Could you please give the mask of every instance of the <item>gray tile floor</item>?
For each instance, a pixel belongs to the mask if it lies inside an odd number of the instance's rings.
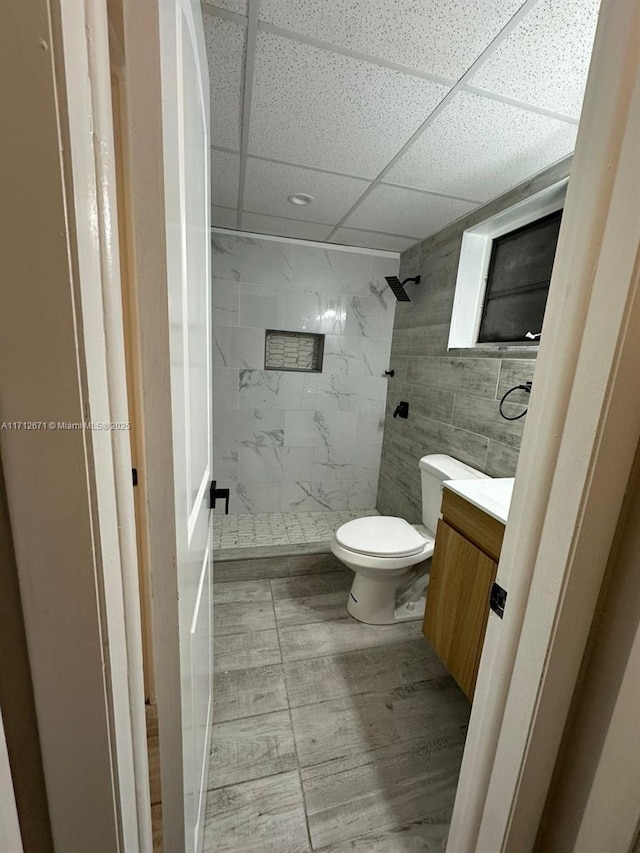
[[[374,628],[357,622],[346,613],[346,596],[353,576],[329,554],[219,563],[215,565],[214,610],[214,722],[204,847],[210,853],[295,853],[312,850],[327,853],[412,853],[444,850],[470,711],[469,703],[421,635],[419,622]]]

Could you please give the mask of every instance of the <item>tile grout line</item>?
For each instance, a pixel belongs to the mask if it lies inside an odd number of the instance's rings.
[[[259,583],[268,581],[276,630],[276,634],[284,679],[286,705],[289,717],[295,755],[295,759],[296,765],[289,771],[283,770],[260,778],[264,780],[274,779],[289,772],[293,773],[293,769],[297,770],[305,822],[307,834],[308,848],[310,853],[315,850],[311,836],[309,821],[309,815],[302,776],[302,770],[296,736],[296,732],[293,722],[289,685],[286,675],[280,631],[280,625],[276,611],[275,605],[276,603],[274,578],[264,577],[253,578],[253,580]],[[210,790],[222,791],[226,789],[234,789],[237,785],[248,784],[255,780],[247,780],[246,783],[239,782],[221,786],[217,789]],[[353,841],[359,838],[366,838],[370,834],[368,828],[366,832],[362,831],[358,832],[353,838],[344,839],[344,841]],[[305,704],[308,706],[313,705],[319,706],[327,702],[341,697],[329,697],[331,698]],[[391,822],[382,826],[377,826],[375,830],[390,829],[398,828],[396,823]],[[441,676],[434,676],[431,678],[423,678],[418,681],[412,681],[411,684],[423,683],[427,683],[435,678]],[[345,694],[348,696],[362,696],[372,691],[366,690],[360,693],[350,694]],[[282,560],[285,572],[289,567],[289,562],[292,558],[288,560]],[[323,572],[316,572],[304,577],[322,576]],[[253,714],[248,717],[235,718],[245,720],[251,717],[262,716],[262,714]],[[406,778],[405,782],[413,784],[414,776]],[[367,646],[363,649],[358,649],[353,651],[367,651]],[[295,825],[300,830],[300,826],[296,821]],[[211,793],[208,789],[207,797]],[[232,849],[241,849],[236,846]],[[326,844],[322,844],[323,850]],[[290,576],[286,575],[283,577],[287,578]],[[306,707],[304,705],[295,707]],[[231,720],[224,722],[234,722]],[[373,753],[377,750],[373,748]]]
[[[287,698],[287,709],[290,723],[295,755],[296,767],[302,800],[302,806],[304,814],[305,827],[310,851],[314,849],[311,837],[305,793],[303,783],[297,741],[293,720],[286,669],[282,650],[282,646],[280,634],[280,626],[275,607],[275,601],[272,581],[274,580],[269,578],[271,591],[278,646],[282,663],[286,700]]]
[[[293,726],[292,709],[289,696],[289,689],[285,668],[285,685],[289,714],[294,742],[300,787],[303,799],[303,805],[305,816],[305,820],[310,847],[310,852],[316,849],[313,844],[309,822],[309,817],[304,786],[302,778],[302,769],[298,752],[298,747],[295,727]],[[296,706],[298,708],[307,707],[315,705],[319,706],[327,702],[335,701],[336,697],[308,703],[304,705]],[[276,613],[276,626],[281,657],[283,658],[283,669],[285,664],[282,652],[282,646],[280,636],[280,626]],[[348,840],[353,841],[359,838],[367,838],[367,832]],[[344,694],[348,696],[366,695],[369,691],[363,691],[363,693],[357,694]],[[423,679],[422,682],[412,682],[415,683],[426,683],[435,679]],[[390,822],[387,828],[391,828],[396,825]],[[312,766],[320,766],[325,762],[320,762],[320,764]],[[275,597],[274,599],[274,614],[275,612]],[[356,651],[362,651],[363,649],[353,650]],[[325,655],[317,656],[318,657],[325,657]],[[272,586],[272,596],[273,594],[273,584]],[[326,845],[322,845],[322,850],[325,846]]]

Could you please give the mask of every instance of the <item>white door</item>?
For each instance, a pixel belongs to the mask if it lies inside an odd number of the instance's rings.
[[[190,0],[175,0],[159,3],[167,261],[169,307],[178,593],[186,852],[200,850],[204,822],[212,696],[211,553],[208,486],[211,478],[211,382],[209,136],[209,84],[200,6]]]

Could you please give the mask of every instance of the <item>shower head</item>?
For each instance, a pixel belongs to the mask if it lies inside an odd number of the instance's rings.
[[[386,280],[398,301],[410,302],[410,299],[403,286],[409,282],[420,283],[420,275],[412,278],[408,278],[401,282],[397,276],[385,276]]]

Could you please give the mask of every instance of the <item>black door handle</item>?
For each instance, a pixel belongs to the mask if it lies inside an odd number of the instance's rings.
[[[223,489],[217,489],[217,481],[211,480],[210,489],[209,493],[210,497],[210,508],[213,509],[216,507],[216,501],[219,499],[224,499],[225,503],[225,514],[229,514],[229,504],[230,490],[229,488]]]

